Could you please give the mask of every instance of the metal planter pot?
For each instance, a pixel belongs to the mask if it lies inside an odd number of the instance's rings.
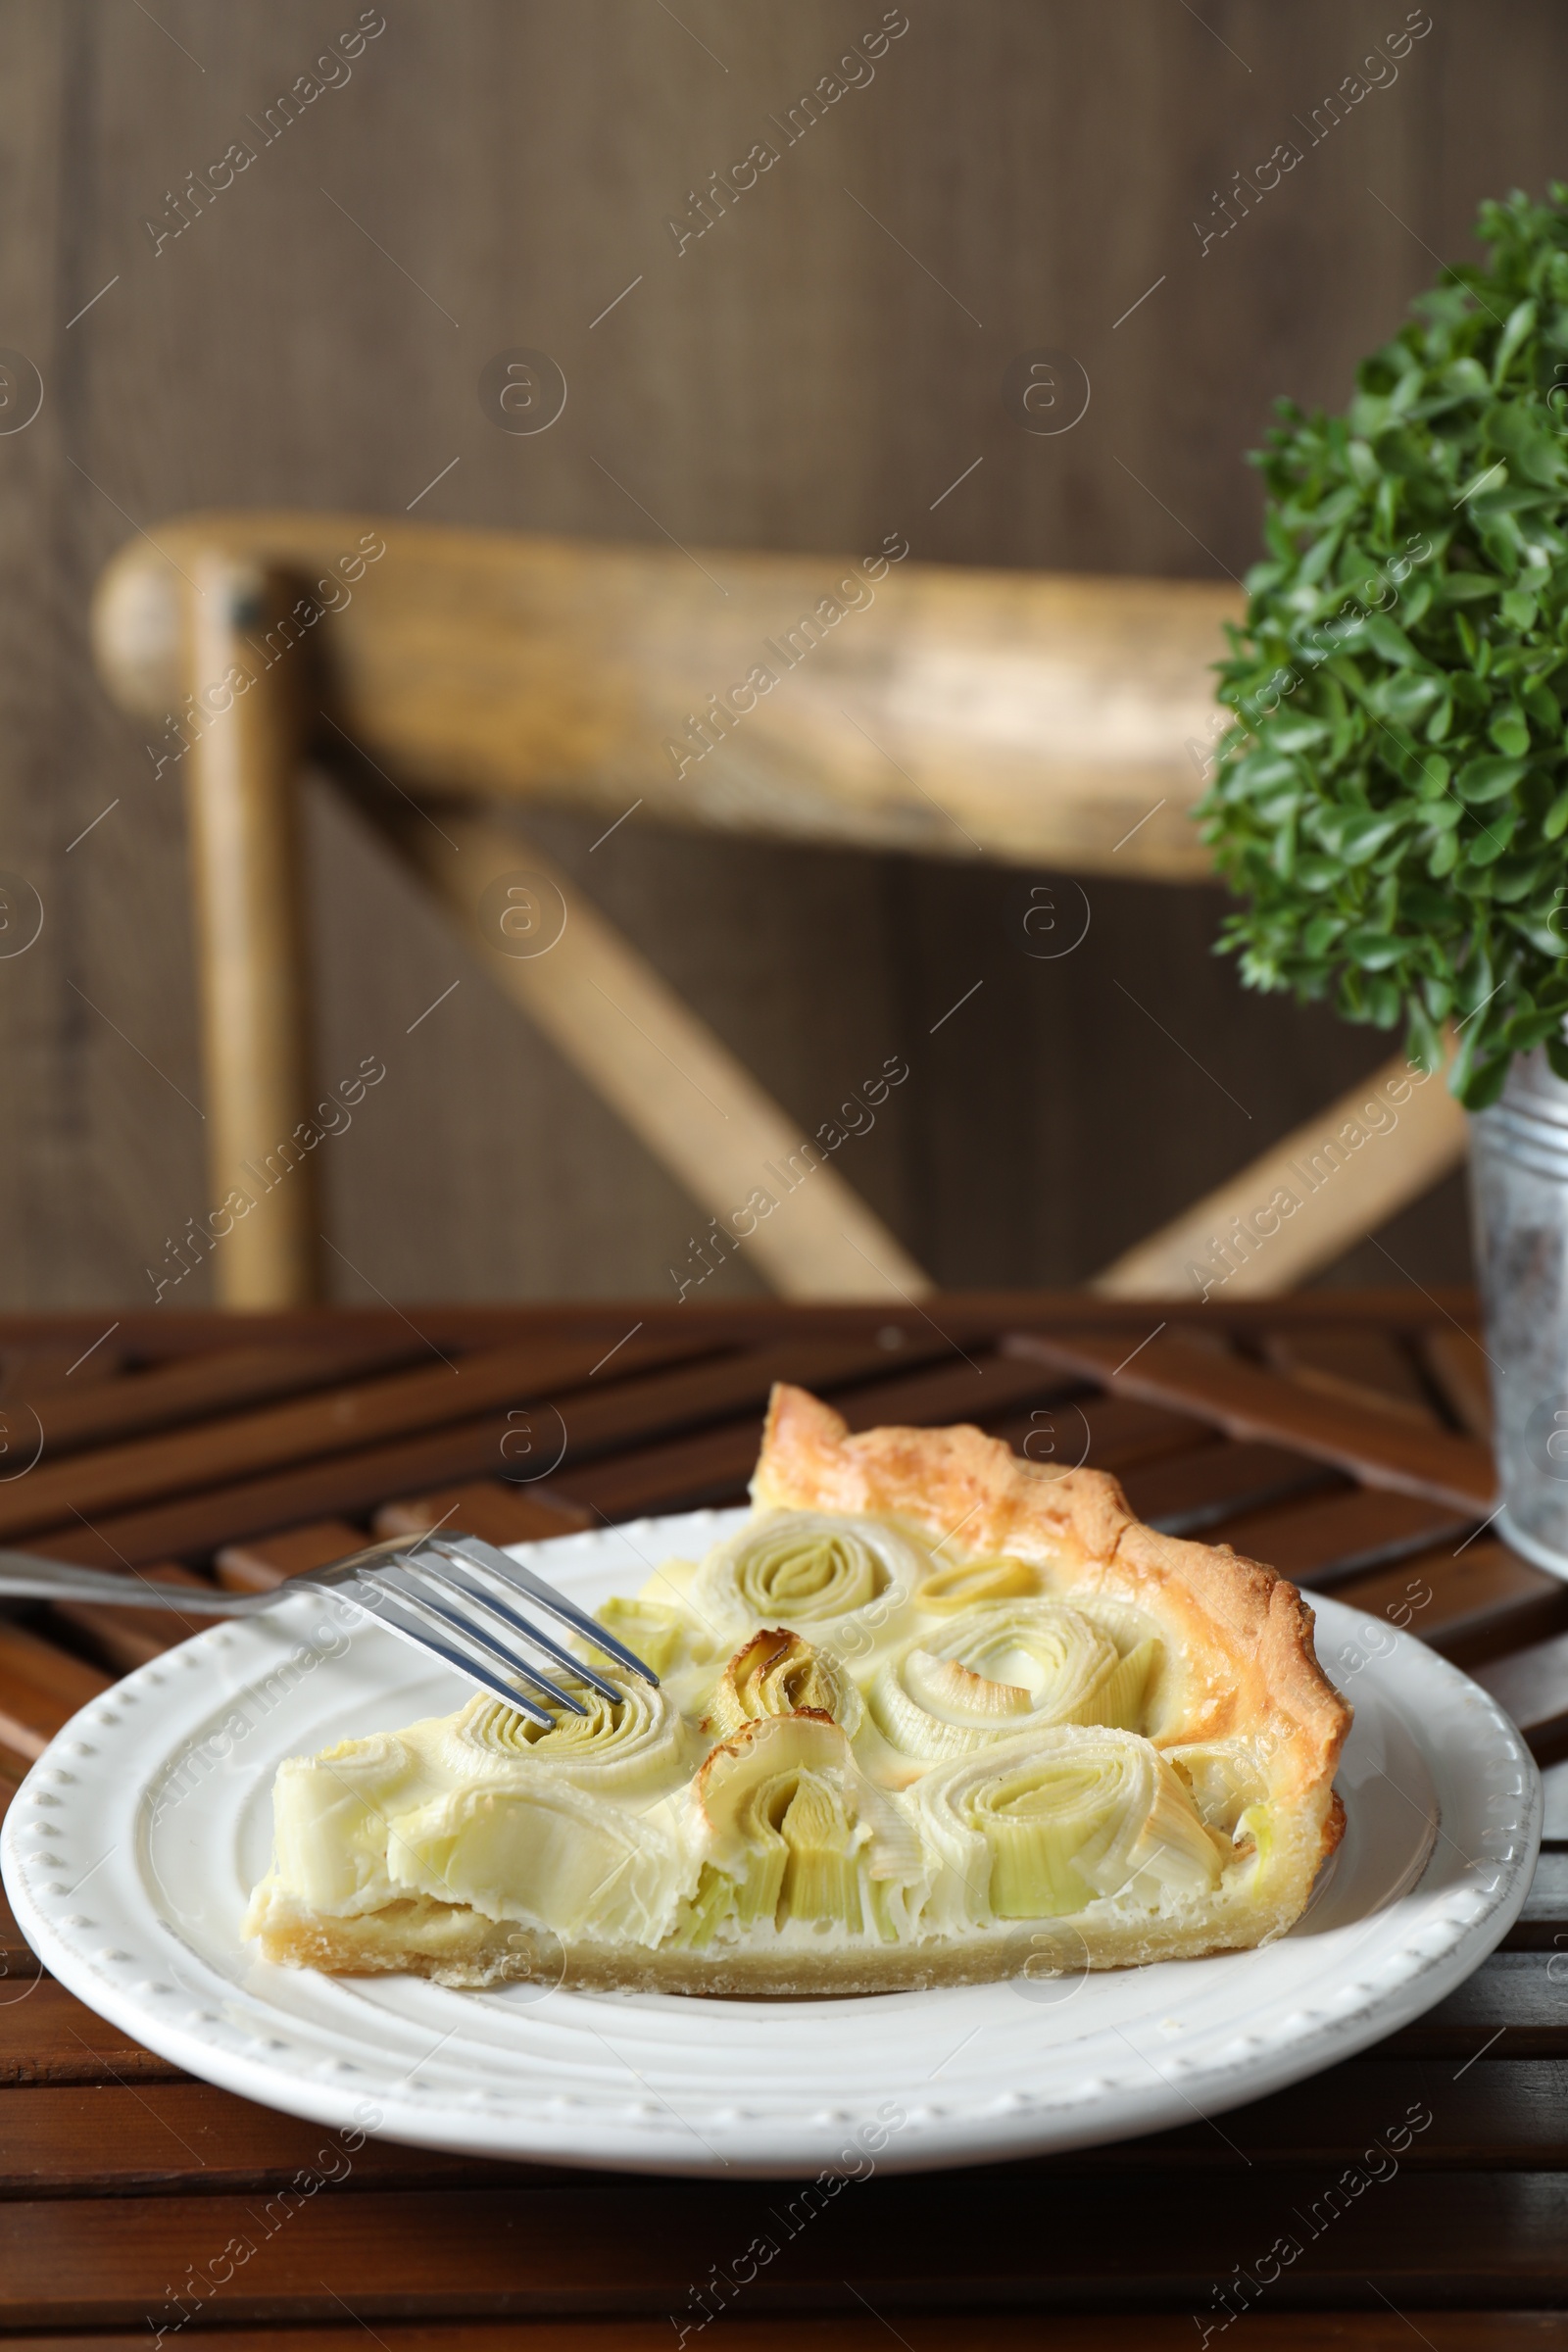
[[[1502,1503],[1496,1530],[1513,1547],[1544,1568],[1568,1579],[1568,1085],[1554,1077],[1539,1050],[1516,1060],[1497,1104],[1472,1118],[1472,1202],[1495,1419],[1494,1443]]]

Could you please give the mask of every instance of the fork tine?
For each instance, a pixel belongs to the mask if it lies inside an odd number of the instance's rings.
[[[420,1588],[409,1575],[408,1563],[401,1563],[392,1569],[379,1571],[372,1581],[380,1588],[394,1591],[401,1598],[431,1615],[502,1663],[510,1673],[520,1675],[558,1704],[581,1716],[587,1712],[581,1702],[468,1619]]]
[[[458,1554],[527,1595],[573,1630],[589,1639],[598,1649],[611,1655],[656,1688],[660,1679],[644,1661],[540,1577],[482,1540],[471,1536],[432,1539],[427,1548]]]
[[[486,1610],[513,1631],[520,1634],[564,1665],[607,1699],[617,1702],[623,1694],[564,1644],[492,1594],[477,1575],[453,1565],[438,1567],[422,1554],[402,1564],[438,1590],[451,1592],[473,1605]]]
[[[471,1621],[471,1611],[479,1608],[512,1634],[520,1635],[608,1699],[616,1700],[621,1693],[581,1657],[486,1589],[487,1577],[529,1599],[656,1689],[660,1679],[640,1657],[543,1580],[477,1537],[430,1535],[381,1540],[299,1580],[357,1599],[373,1614],[382,1611],[391,1630],[427,1648],[545,1725],[555,1720],[431,1637],[422,1620],[430,1617],[571,1712],[587,1713],[580,1701]],[[387,1595],[394,1592],[402,1595],[398,1621],[387,1611]],[[468,1614],[441,1602],[436,1593],[462,1603]]]
[[[555,1719],[538,1703],[503,1682],[480,1663],[459,1650],[401,1605],[396,1595],[377,1579],[359,1580],[338,1589],[342,1594],[366,1610],[368,1615],[426,1653],[435,1655],[469,1681],[477,1682],[497,1697],[547,1729],[553,1729]]]

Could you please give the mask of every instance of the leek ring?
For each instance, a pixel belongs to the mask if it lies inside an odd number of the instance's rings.
[[[906,1755],[936,1760],[968,1753],[1027,1730],[1078,1723],[1136,1729],[1158,1644],[1147,1639],[1122,1657],[1114,1641],[1081,1612],[1054,1601],[995,1601],[970,1608],[935,1633],[924,1633],[877,1670],[867,1692],[871,1715],[888,1740]]]
[[[1099,1900],[1121,1896],[1142,1903],[1204,1896],[1217,1885],[1222,1864],[1216,1841],[1202,1826],[1185,1787],[1150,1742],[1124,1731],[1072,1726],[1022,1737],[934,1770],[911,1792],[920,1825],[947,1862],[946,1903],[971,1922],[1070,1916]]]

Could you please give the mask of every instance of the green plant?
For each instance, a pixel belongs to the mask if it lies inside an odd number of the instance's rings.
[[[1496,1100],[1512,1056],[1544,1043],[1556,1075],[1568,1079],[1568,185],[1555,184],[1545,205],[1517,194],[1482,207],[1478,227],[1490,266],[1446,269],[1408,325],[1361,366],[1348,413],[1332,417],[1283,402],[1257,463],[1267,483],[1266,559],[1248,575],[1249,612],[1219,671],[1218,699],[1231,714],[1198,816],[1220,872],[1246,905],[1226,922],[1218,952],[1239,952],[1245,984],[1333,1000],[1344,1016],[1389,1029],[1404,1014],[1411,1059],[1439,1066],[1442,1023],[1452,1017],[1461,1041],[1448,1083],[1473,1110]]]

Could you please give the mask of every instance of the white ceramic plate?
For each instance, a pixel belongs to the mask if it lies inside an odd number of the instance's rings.
[[[455,2150],[661,2172],[769,2175],[839,2169],[937,2167],[1107,2140],[1212,2116],[1349,2056],[1446,1996],[1497,1943],[1521,1909],[1540,1844],[1541,1784],[1520,1736],[1485,1692],[1414,1639],[1325,1597],[1317,1602],[1319,1655],[1357,1708],[1340,1778],[1348,1833],[1298,1929],[1262,1950],[1087,1976],[827,2001],[749,2002],[513,1987],[461,1993],[413,1978],[335,1979],[265,1966],[238,1939],[243,1904],[269,1858],[271,1779],[280,1758],[460,1705],[466,1687],[372,1625],[348,1633],[304,1592],[269,1615],[210,1630],[129,1676],[73,1719],[32,1771],[7,1817],[0,1858],[15,1914],[50,1971],[84,2002],[161,2055],[222,2087],[327,2126]],[[640,1585],[662,1557],[699,1554],[744,1515],[705,1511],[514,1549],[588,1605]]]

